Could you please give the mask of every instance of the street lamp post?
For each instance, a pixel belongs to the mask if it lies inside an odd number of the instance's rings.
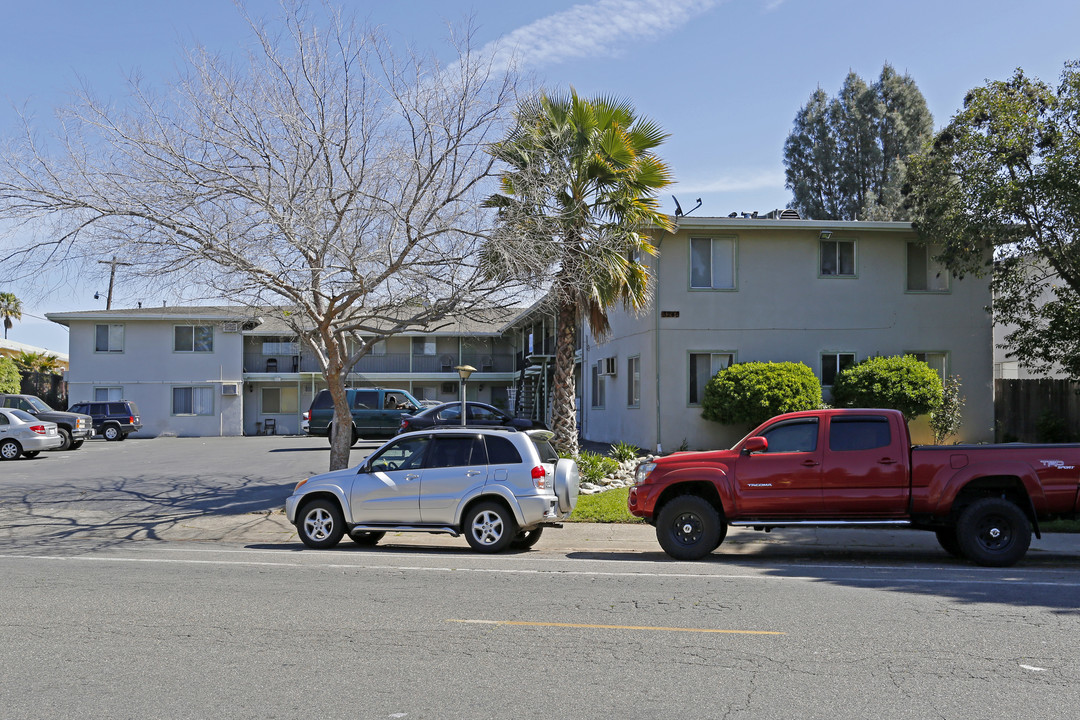
[[[458,371],[460,379],[460,400],[461,404],[460,417],[460,425],[466,426],[466,386],[469,376],[477,370],[469,365],[460,365],[453,368]]]

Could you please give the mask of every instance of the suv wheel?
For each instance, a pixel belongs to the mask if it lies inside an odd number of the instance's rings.
[[[537,527],[530,530],[524,530],[519,532],[509,546],[513,549],[522,550],[532,548],[539,540],[543,531],[543,527]]]
[[[115,441],[121,439],[121,433],[119,427],[112,425],[108,425],[103,429],[102,434],[107,441]]]
[[[1012,502],[999,498],[983,498],[971,504],[961,513],[956,530],[959,548],[967,558],[979,565],[991,567],[1008,567],[1019,561],[1027,552],[1031,539],[1031,524],[1024,512]]]
[[[316,549],[327,549],[336,546],[340,541],[345,531],[345,525],[341,511],[336,502],[323,499],[317,499],[306,504],[299,515],[296,525],[300,538],[306,546]]]
[[[56,450],[63,451],[72,449],[73,440],[70,431],[64,428],[60,427],[57,431],[63,442]]]
[[[0,460],[13,460],[18,458],[22,452],[19,443],[11,439],[5,439],[0,444]]]
[[[467,540],[473,550],[486,553],[494,553],[504,551],[517,536],[517,529],[514,517],[506,507],[497,502],[484,502],[476,505],[469,511],[464,520],[463,527]]]
[[[717,509],[706,499],[693,495],[683,495],[673,499],[664,506],[657,519],[656,533],[659,544],[668,555],[678,560],[695,560],[705,557],[719,546],[726,534],[726,528]]]

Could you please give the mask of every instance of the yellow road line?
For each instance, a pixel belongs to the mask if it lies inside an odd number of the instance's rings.
[[[470,624],[481,624],[536,627],[552,627],[592,629],[634,630],[705,633],[734,634],[761,635],[783,635],[787,633],[774,631],[762,631],[666,627],[589,624],[496,620],[448,619],[447,622]]]

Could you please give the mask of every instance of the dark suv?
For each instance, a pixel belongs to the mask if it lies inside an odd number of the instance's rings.
[[[22,410],[42,420],[56,423],[58,432],[63,441],[57,450],[71,450],[78,449],[86,439],[90,438],[94,432],[89,418],[73,409],[66,412],[55,410],[35,395],[11,394],[0,394],[0,406],[8,408]]]
[[[73,405],[68,411],[89,414],[92,419],[94,432],[101,435],[107,440],[124,440],[130,433],[139,431],[142,427],[141,419],[135,402],[122,400],[118,401],[83,402]]]
[[[419,402],[408,391],[397,389],[371,388],[346,388],[346,398],[352,414],[353,426],[352,440],[354,444],[361,438],[384,437],[393,436],[399,429],[403,413],[413,412],[419,408]],[[309,435],[332,437],[332,422],[334,415],[333,401],[329,391],[324,389],[317,393],[304,417],[309,422],[307,431]]]

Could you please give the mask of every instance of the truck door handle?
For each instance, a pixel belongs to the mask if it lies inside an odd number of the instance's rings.
[[[814,467],[819,465],[820,463],[816,461],[812,460],[806,460],[802,462],[802,465],[806,467]]]
[[[898,461],[896,461],[890,458],[886,457],[879,460],[879,464],[889,465],[894,464]]]

